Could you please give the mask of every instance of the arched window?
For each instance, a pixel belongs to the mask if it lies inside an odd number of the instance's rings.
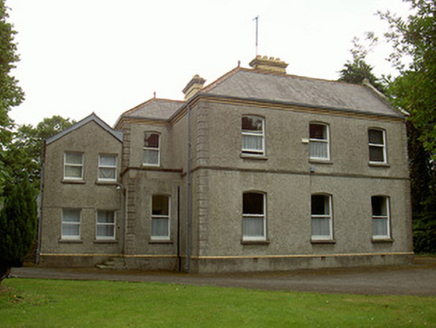
[[[160,136],[158,133],[150,132],[145,132],[144,137],[143,160],[143,165],[158,166],[159,166],[160,162]]]
[[[390,216],[389,201],[389,197],[383,196],[371,196],[372,214],[372,235],[374,239],[387,239],[391,238],[390,229]]]
[[[242,128],[242,153],[250,155],[265,155],[265,135],[264,120],[262,117],[254,116],[243,116],[241,130]]]
[[[329,240],[333,239],[332,224],[333,217],[332,214],[332,199],[331,195],[319,194],[315,194],[311,196],[311,214],[312,236],[312,240]]]
[[[243,240],[266,240],[266,195],[262,193],[254,192],[244,192],[243,195],[243,213],[242,217],[243,235]]]
[[[310,158],[313,159],[330,160],[329,131],[329,127],[327,124],[319,123],[310,123],[309,128],[309,134],[310,154]]]

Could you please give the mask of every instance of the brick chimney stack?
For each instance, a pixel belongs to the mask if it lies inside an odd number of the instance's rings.
[[[263,56],[262,58],[259,54],[255,59],[252,60],[249,64],[252,68],[259,71],[263,71],[267,72],[274,73],[286,74],[286,68],[288,64],[278,58]]]
[[[197,74],[191,80],[186,86],[183,90],[183,92],[185,95],[185,100],[192,98],[196,93],[197,95],[198,91],[202,89],[204,84],[206,80],[202,78]]]

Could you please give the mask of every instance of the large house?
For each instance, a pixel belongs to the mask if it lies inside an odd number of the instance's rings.
[[[153,98],[122,114],[113,129],[94,114],[46,141],[39,251],[40,265],[69,267],[90,266],[115,262],[119,267],[149,270],[185,270],[194,272],[273,271],[293,269],[409,263],[413,259],[406,128],[403,114],[389,105],[381,94],[367,83],[357,85],[285,74],[287,63],[275,58],[257,57],[250,63],[251,69],[237,67],[207,86],[204,79],[196,75],[184,89],[185,101]]]

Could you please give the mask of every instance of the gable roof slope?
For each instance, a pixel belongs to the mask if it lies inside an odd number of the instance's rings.
[[[92,121],[93,121],[121,142],[123,142],[123,135],[122,131],[118,131],[113,129],[106,123],[102,120],[94,113],[83,119],[75,124],[62,131],[51,137],[46,139],[46,145],[50,144],[70,133],[76,130]]]
[[[153,98],[137,106],[132,109],[125,112],[121,115],[119,119],[128,117],[133,118],[143,118],[163,120],[168,120],[185,102],[183,101],[157,98]]]
[[[387,102],[383,100],[368,87],[361,85],[291,75],[267,73],[249,69],[238,69],[224,76],[215,82],[201,90],[202,93],[219,96],[264,101],[269,101],[285,103],[298,106],[346,111],[385,116],[390,116],[402,118],[403,116],[400,112],[391,107]]]

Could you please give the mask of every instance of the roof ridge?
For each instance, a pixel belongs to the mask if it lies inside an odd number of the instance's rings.
[[[180,100],[176,100],[165,98],[158,98],[152,97],[154,98],[151,98],[142,103],[141,103],[134,107],[124,112],[119,116],[129,115],[134,112],[140,109],[146,105],[156,101],[163,101],[174,102],[183,103],[186,101]]]
[[[236,74],[237,72],[246,70],[247,71],[251,71],[250,69],[239,67],[241,66],[237,66],[217,79],[206,86],[199,91],[202,92],[207,92],[211,90],[223,82],[230,77]]]

